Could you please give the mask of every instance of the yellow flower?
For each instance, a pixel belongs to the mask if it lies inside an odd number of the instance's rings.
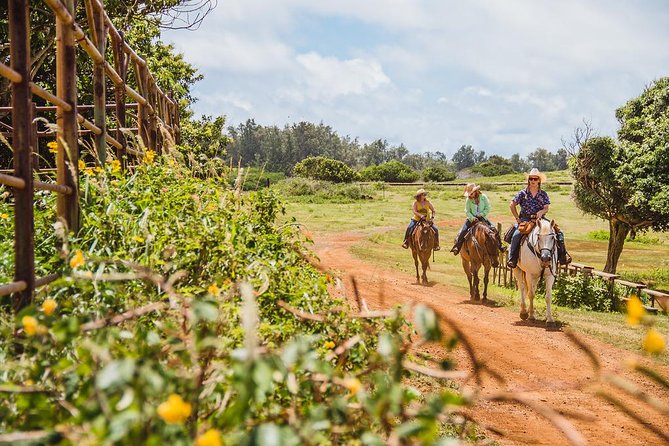
[[[326,341],[324,344],[324,346],[326,349],[330,349],[334,348],[336,344],[334,342],[330,341]]]
[[[172,424],[181,424],[191,415],[191,405],[183,401],[182,397],[176,394],[171,394],[166,401],[159,405],[157,411],[159,416],[166,422]]]
[[[348,389],[351,395],[355,395],[356,394],[362,389],[362,385],[360,381],[356,378],[346,378],[343,383],[344,387]]]
[[[81,250],[77,250],[74,255],[71,259],[70,261],[70,265],[72,268],[76,268],[83,265],[85,263],[85,259],[83,254]]]
[[[58,145],[57,141],[50,141],[47,145],[49,152],[53,153],[57,153]]]
[[[218,296],[219,295],[221,290],[220,289],[215,282],[207,288],[208,293],[214,296]]]
[[[140,243],[144,243],[145,239],[143,237],[135,235],[135,236],[132,237],[132,240]]]
[[[3,219],[7,220],[9,217],[7,213],[3,213],[1,214],[0,215],[0,219]]]
[[[91,167],[84,169],[84,173],[88,176],[92,176],[94,173],[94,169]]]
[[[57,307],[57,302],[53,299],[47,299],[43,302],[42,306],[42,310],[44,314],[48,316],[54,313],[54,312]]]
[[[111,169],[112,173],[115,173],[120,171],[121,169],[121,163],[120,161],[115,159],[116,160],[111,160]]]
[[[145,154],[144,153],[144,158],[143,160],[145,164],[150,164],[154,161],[156,153],[155,151],[151,150],[147,150]]]
[[[48,328],[45,326],[41,324],[38,324],[37,329],[37,333],[41,335],[44,335],[48,333]]]
[[[645,314],[645,309],[643,304],[637,296],[633,295],[627,302],[627,315],[626,320],[629,325],[638,325]]]
[[[80,159],[78,161],[78,166],[79,170],[84,170],[86,167],[86,165],[84,161]]]
[[[28,380],[24,381],[24,385],[29,386],[33,386],[35,384],[33,380],[31,379],[26,379]]]
[[[659,354],[663,352],[665,348],[665,340],[661,333],[653,327],[650,327],[646,333],[642,342],[642,346],[645,351],[652,354]]]
[[[22,323],[25,333],[29,336],[33,336],[37,333],[39,324],[35,318],[31,316],[24,316],[22,319]]]
[[[96,166],[94,169],[94,170],[95,173],[99,173],[103,171],[103,170],[100,166]]]
[[[195,442],[195,446],[222,446],[222,444],[219,431],[215,429],[209,429],[203,434],[198,437]]]

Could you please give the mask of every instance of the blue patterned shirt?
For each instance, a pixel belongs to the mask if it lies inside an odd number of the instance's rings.
[[[520,219],[523,220],[529,220],[532,215],[543,209],[545,205],[550,205],[550,199],[545,191],[541,190],[534,196],[530,193],[528,189],[523,189],[516,194],[513,200],[514,203],[521,206]]]

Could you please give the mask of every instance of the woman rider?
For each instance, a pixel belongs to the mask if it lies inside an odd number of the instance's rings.
[[[474,183],[470,183],[465,186],[464,193],[464,197],[466,197],[465,208],[465,213],[467,218],[458,235],[455,244],[451,250],[456,256],[460,251],[467,232],[474,224],[478,220],[482,221],[490,227],[496,235],[500,251],[506,250],[501,243],[501,239],[495,226],[486,218],[490,210],[490,205],[488,197],[480,191],[480,186]]]
[[[507,265],[512,268],[516,267],[519,255],[521,234],[518,228],[519,223],[541,218],[549,211],[550,200],[547,193],[541,189],[541,184],[546,182],[547,177],[536,168],[532,168],[527,175],[527,187],[516,194],[514,198],[510,203],[510,209],[516,220],[515,230],[513,234],[509,253],[509,257]],[[564,241],[564,234],[559,229],[556,233],[558,252],[558,259],[561,264],[567,264],[571,262],[571,258],[567,252]],[[517,209],[518,204],[522,207],[519,215]]]
[[[427,200],[427,196],[428,192],[421,188],[415,193],[415,200],[412,207],[413,215],[407,228],[402,246],[406,250],[409,246],[409,240],[416,223],[422,219],[431,220],[435,217],[435,209],[429,200]],[[433,250],[437,251],[440,250],[439,237],[438,229],[436,225],[432,224],[435,234],[435,245]]]

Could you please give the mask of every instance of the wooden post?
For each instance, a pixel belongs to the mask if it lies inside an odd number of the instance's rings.
[[[40,167],[39,137],[38,134],[38,125],[35,119],[37,116],[37,107],[35,103],[31,101],[31,106],[30,108],[31,112],[30,116],[31,126],[31,146],[33,151],[32,156],[32,168],[39,173]]]
[[[27,285],[24,290],[15,294],[12,302],[15,313],[31,304],[35,285],[34,266],[34,243],[33,184],[31,135],[32,131],[31,114],[32,107],[31,102],[32,97],[29,85],[30,79],[30,45],[28,0],[10,0],[8,9],[9,23],[11,68],[21,76],[21,81],[12,83],[12,139],[14,175],[26,181],[23,189],[14,188],[15,209],[15,281],[24,281]]]
[[[123,81],[123,85],[115,85],[115,92],[116,114],[117,126],[116,139],[121,143],[122,148],[117,148],[116,154],[118,159],[121,163],[122,168],[125,169],[127,165],[126,161],[126,139],[122,129],[126,127],[126,97],[125,84],[127,79],[128,65],[129,58],[123,50],[124,41],[123,40],[123,34],[119,31],[120,39],[116,39],[112,32],[112,46],[115,69]]]
[[[100,165],[103,166],[106,161],[106,136],[107,132],[106,127],[106,81],[105,77],[104,64],[94,62],[93,73],[94,120],[94,124],[103,131],[99,135],[94,136],[96,151]],[[103,13],[98,8],[94,8],[90,1],[86,1],[86,9],[89,25],[90,33],[96,48],[104,58],[106,46],[106,37],[107,33]]]
[[[65,111],[62,106],[57,106],[58,141],[59,145],[56,159],[58,184],[72,187],[73,194],[69,195],[59,193],[57,199],[57,215],[66,221],[70,230],[77,232],[79,228],[78,162],[79,158],[77,135],[78,130],[77,111],[76,58],[73,27],[64,24],[60,18],[56,15],[56,48],[57,96],[63,100],[71,106],[71,111]],[[72,16],[74,16],[74,0],[63,0],[64,4]]]
[[[137,117],[138,137],[144,144],[145,148],[149,147],[147,113],[146,107],[140,103],[138,103],[137,112]],[[141,66],[135,61],[134,66],[135,79],[137,83],[137,87],[139,94],[146,99],[147,95],[147,92],[144,74]]]
[[[159,149],[157,143],[157,133],[156,102],[155,100],[157,92],[156,85],[151,80],[148,74],[148,69],[146,66],[142,66],[144,81],[147,88],[145,97],[151,110],[148,114],[148,148],[159,154]]]

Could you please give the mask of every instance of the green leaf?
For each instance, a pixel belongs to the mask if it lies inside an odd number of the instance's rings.
[[[418,333],[427,341],[438,341],[442,338],[442,333],[438,323],[437,316],[431,308],[422,304],[418,304],[413,312]]]
[[[135,370],[135,360],[128,358],[123,358],[125,359],[115,360],[110,362],[96,375],[96,387],[103,390],[121,385],[131,381]]]

